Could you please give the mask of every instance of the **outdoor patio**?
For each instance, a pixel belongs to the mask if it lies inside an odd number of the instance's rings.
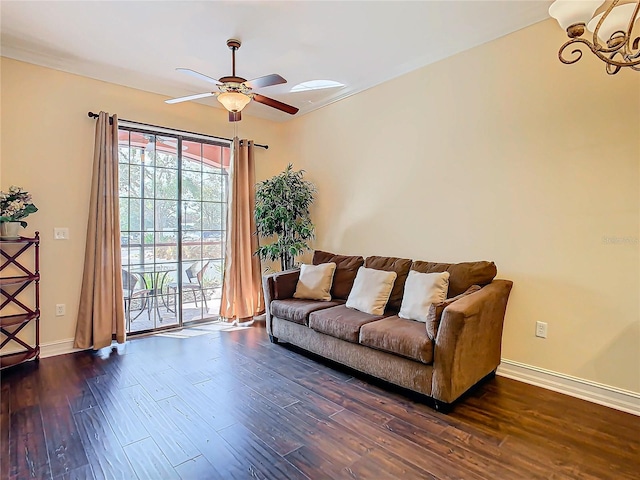
[[[128,333],[133,333],[171,326],[179,326],[179,321],[172,303],[168,305],[164,304],[161,298],[157,307],[154,299],[151,306],[148,305],[141,309],[143,301],[134,301],[132,304],[132,309],[127,318]],[[207,307],[205,307],[201,299],[197,300],[197,307],[195,302],[184,302],[182,307],[183,323],[202,320],[215,320],[219,318],[220,304],[219,293],[217,297],[207,298]]]

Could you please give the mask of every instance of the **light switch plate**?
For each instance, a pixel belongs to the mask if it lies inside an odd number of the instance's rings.
[[[69,238],[69,228],[65,227],[55,227],[54,230],[54,239],[57,240],[68,240]]]
[[[537,321],[536,324],[536,331],[535,335],[538,337],[543,338],[547,338],[547,330],[548,326],[546,322]]]

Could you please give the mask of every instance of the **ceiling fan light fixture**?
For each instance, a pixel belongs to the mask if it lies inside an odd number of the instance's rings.
[[[239,112],[251,101],[251,97],[247,95],[237,92],[222,92],[217,97],[218,101],[230,112]]]

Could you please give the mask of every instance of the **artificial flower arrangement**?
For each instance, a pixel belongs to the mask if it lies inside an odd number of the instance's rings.
[[[0,223],[9,222],[19,222],[24,228],[28,224],[22,219],[33,213],[38,211],[37,207],[32,202],[32,195],[17,186],[11,186],[8,192],[0,192]]]

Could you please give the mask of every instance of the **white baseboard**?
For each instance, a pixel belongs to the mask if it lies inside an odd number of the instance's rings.
[[[560,373],[502,358],[502,362],[496,373],[501,376],[519,381],[578,398],[625,412],[640,416],[640,394]]]
[[[78,349],[73,347],[74,339],[70,338],[71,339],[66,339],[48,343],[44,343],[40,345],[40,358],[45,358],[60,355],[76,352],[84,350],[85,349]]]

